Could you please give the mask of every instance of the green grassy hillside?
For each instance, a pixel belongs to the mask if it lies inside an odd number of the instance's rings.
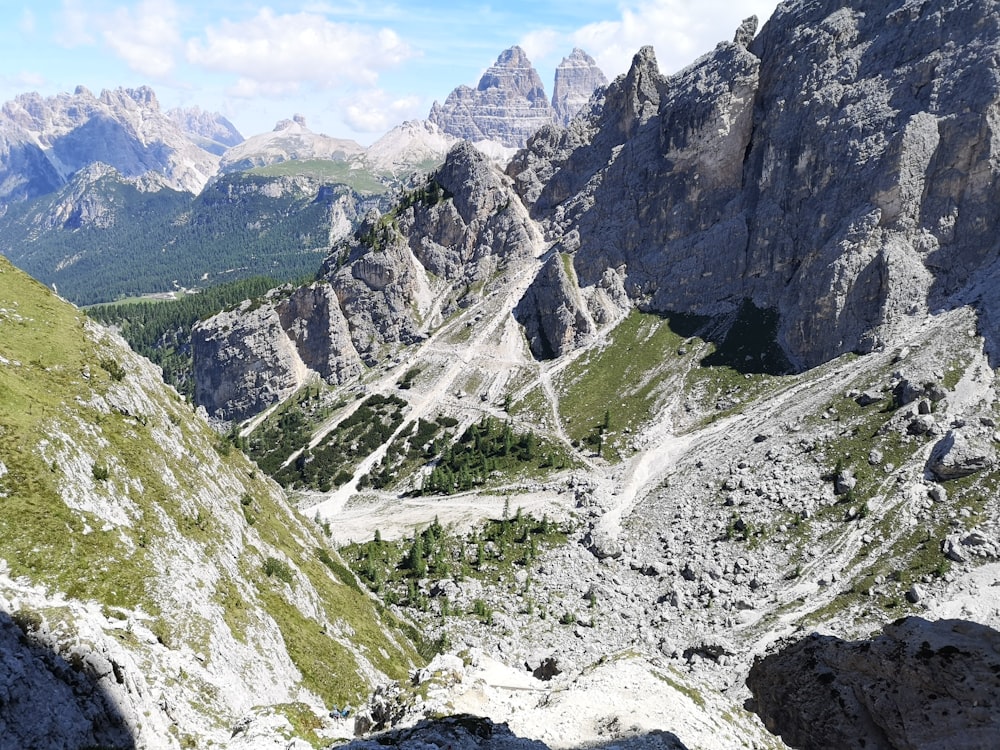
[[[379,674],[401,679],[420,658],[395,621],[380,613],[313,527],[290,510],[280,489],[194,415],[189,404],[159,381],[157,370],[113,335],[0,258],[0,556],[10,576],[0,576],[0,597],[20,604],[12,616],[59,627],[68,644],[77,643],[76,630],[98,610],[101,629],[117,631],[126,620],[132,637],[117,638],[149,672],[135,676],[152,696],[157,685],[171,690],[171,701],[187,705],[177,731],[199,737],[228,728],[240,709],[224,696],[234,678],[260,706],[287,701],[290,695],[310,703],[321,716],[324,706],[362,701]],[[167,662],[182,664],[188,679],[178,683],[167,679]],[[271,674],[274,684],[258,683],[260,673]]]

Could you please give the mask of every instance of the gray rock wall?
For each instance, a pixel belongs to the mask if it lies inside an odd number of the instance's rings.
[[[650,49],[639,52],[629,73],[613,82],[585,126],[539,132],[508,167],[519,191],[552,239],[574,236],[574,264],[582,286],[594,284],[608,268],[623,270],[630,299],[651,309],[715,315],[733,311],[745,298],[781,314],[778,340],[794,365],[806,368],[848,351],[874,348],[908,318],[977,297],[968,287],[977,274],[995,275],[997,191],[994,118],[1000,89],[993,71],[1000,30],[991,4],[941,2],[897,3],[875,10],[861,2],[785,2],[753,41],[748,27],[675,76],[661,76]],[[992,295],[978,302],[996,320]]]
[[[863,747],[878,750],[894,748],[993,748],[1000,733],[1000,658],[1000,633],[984,625],[960,620],[927,621],[913,616],[886,626],[881,635],[869,641],[847,642],[831,636],[812,635],[753,665],[746,682],[754,696],[749,706],[760,715],[768,729],[778,735],[791,747],[818,750]]]
[[[484,73],[476,89],[461,85],[450,93],[442,106],[434,102],[428,119],[447,133],[469,141],[494,140],[506,146],[517,147],[523,145],[527,138],[542,126],[553,122],[554,112],[547,98],[540,78],[521,48],[516,46],[501,53],[495,64]]]
[[[246,419],[293,392],[314,372],[331,384],[341,384],[355,378],[397,346],[417,343],[458,304],[468,304],[482,293],[482,283],[509,263],[532,256],[539,238],[509,179],[469,143],[458,143],[423,194],[408,196],[386,217],[372,210],[354,236],[335,246],[322,271],[323,281],[256,304],[248,303],[198,324],[192,332],[196,402],[220,419]]]
[[[552,101],[556,124],[566,126],[585,106],[597,90],[607,85],[608,80],[593,58],[581,49],[575,48],[570,55],[564,58],[555,71]]]
[[[446,133],[468,141],[493,140],[509,147],[523,147],[530,136],[543,127],[554,124],[565,125],[581,110],[597,89],[608,81],[594,60],[582,50],[576,49],[560,63],[555,74],[553,96],[550,104],[539,76],[522,49],[516,46],[503,52],[481,78],[476,89],[461,85],[450,93],[443,104],[433,103],[428,119]]]

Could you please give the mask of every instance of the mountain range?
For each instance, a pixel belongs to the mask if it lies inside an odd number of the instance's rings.
[[[263,274],[290,281],[315,272],[321,259],[316,257],[373,205],[388,208],[378,196],[441,163],[447,151],[463,134],[454,114],[442,114],[433,121],[403,123],[365,150],[358,143],[311,132],[301,114],[278,123],[273,131],[246,139],[223,117],[194,108],[163,111],[149,87],[103,91],[98,98],[82,86],[72,93],[46,99],[27,93],[6,104],[0,112],[0,241],[5,256],[79,305],[206,285]],[[516,48],[505,53],[480,85],[481,96],[500,97],[489,112],[496,129],[475,136],[482,150],[505,162],[541,121],[522,123],[515,69],[536,79],[538,94],[545,91],[522,51]],[[568,117],[605,79],[591,59],[578,49],[557,70],[558,117]],[[225,215],[205,216],[203,205],[219,206],[221,191],[228,209]],[[467,115],[479,120],[484,103],[469,102]],[[545,104],[546,123],[554,122],[557,110]],[[521,135],[513,142],[501,132],[514,129]]]
[[[466,139],[333,241],[312,281],[280,286],[198,322],[192,329],[194,403],[179,398],[120,338],[3,261],[0,294],[0,610],[6,673],[28,675],[60,719],[42,722],[22,685],[4,681],[0,717],[19,746],[408,747],[804,748],[991,747],[1000,732],[1000,615],[995,584],[1000,576],[1000,397],[995,376],[997,296],[995,125],[1000,16],[988,0],[897,0],[879,8],[860,0],[789,0],[758,32],[756,18],[676,75],[663,76],[651,47],[639,49],[628,72],[601,87],[569,124],[543,123],[508,160],[498,161]],[[548,106],[515,47],[471,90],[450,99],[464,126],[479,128],[501,99],[489,82],[503,80],[519,92],[522,124]],[[446,134],[441,123],[401,125],[425,145]],[[235,195],[254,174],[218,178]]]

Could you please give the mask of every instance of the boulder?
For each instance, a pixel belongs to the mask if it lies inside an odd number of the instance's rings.
[[[996,450],[988,438],[968,433],[963,430],[949,430],[943,438],[935,444],[927,463],[927,469],[940,480],[954,479],[970,475],[977,472],[993,468],[997,462]]]
[[[911,616],[886,626],[882,634],[871,640],[848,642],[835,637],[813,634],[755,663],[746,680],[753,696],[747,707],[759,715],[767,728],[791,747],[818,750],[865,747],[869,750],[892,750],[900,748],[947,748],[956,750],[995,747],[1000,728],[1000,633],[985,625],[961,620],[930,621]]]

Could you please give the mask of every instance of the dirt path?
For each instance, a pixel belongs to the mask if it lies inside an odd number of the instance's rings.
[[[355,469],[351,480],[332,492],[324,499],[302,509],[310,516],[317,514],[334,526],[342,515],[349,500],[358,493],[359,480],[384,458],[389,446],[407,424],[425,416],[443,402],[459,377],[465,373],[473,359],[491,358],[499,349],[493,342],[506,323],[517,303],[521,299],[540,268],[541,261],[536,258],[534,262],[526,264],[512,281],[500,303],[476,323],[476,331],[466,345],[446,344],[442,340],[470,322],[469,318],[473,313],[468,311],[437,331],[403,362],[368,387],[371,392],[394,392],[398,381],[413,362],[436,357],[451,361],[427,389],[415,394],[406,413],[406,419],[390,438],[364,459]],[[309,447],[314,447],[354,410],[353,409],[328,423],[313,438]]]

